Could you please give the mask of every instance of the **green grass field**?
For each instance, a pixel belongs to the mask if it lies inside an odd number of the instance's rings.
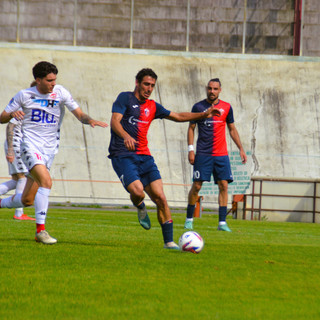
[[[13,210],[1,209],[0,224],[0,319],[167,319],[320,319],[320,224],[278,223],[253,221],[227,220],[233,233],[217,232],[217,215],[204,214],[201,218],[195,219],[195,228],[205,239],[205,248],[199,255],[163,249],[161,230],[154,213],[149,213],[153,227],[149,232],[141,228],[137,220],[136,213],[128,210],[118,211],[78,209],[49,209],[46,228],[58,241],[57,245],[48,246],[34,242],[35,222],[12,220]],[[174,213],[174,239],[176,243],[183,232],[184,214]],[[32,208],[25,211],[30,214],[34,212]]]

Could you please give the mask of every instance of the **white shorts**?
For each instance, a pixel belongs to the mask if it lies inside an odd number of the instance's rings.
[[[17,147],[17,148],[14,147],[14,160],[11,164],[8,160],[7,162],[8,164],[9,174],[11,175],[19,173],[28,173],[28,170],[23,161],[21,157],[20,150],[21,149]],[[7,154],[8,148],[7,142],[5,140],[4,150],[5,148],[5,154]]]
[[[24,163],[29,171],[36,165],[41,164],[41,165],[45,165],[49,171],[51,167],[55,156],[55,154],[48,154],[50,155],[40,153],[38,150],[30,149],[28,147],[28,149],[22,146],[21,151],[21,156]]]

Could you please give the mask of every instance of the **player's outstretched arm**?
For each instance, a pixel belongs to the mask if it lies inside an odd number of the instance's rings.
[[[85,114],[80,108],[78,108],[72,111],[72,112],[79,121],[84,124],[87,124],[94,128],[95,126],[106,127],[108,126],[108,124],[104,122],[92,119],[89,115]]]
[[[213,106],[212,106],[203,112],[182,112],[178,113],[174,112],[171,111],[168,117],[165,117],[168,119],[177,122],[185,122],[194,120],[198,120],[206,118],[209,118],[213,116],[220,116],[221,114],[220,110],[217,108]]]

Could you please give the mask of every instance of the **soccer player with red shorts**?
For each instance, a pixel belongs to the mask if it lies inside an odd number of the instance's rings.
[[[219,95],[221,91],[221,84],[220,79],[216,78],[210,80],[206,88],[207,92],[207,99],[200,101],[193,106],[192,112],[197,113],[201,112],[211,106],[214,106],[220,110],[220,116],[214,116],[209,119],[204,119],[190,122],[188,130],[188,157],[190,164],[194,166],[193,173],[193,183],[188,196],[188,200],[187,215],[185,225],[185,229],[193,229],[193,216],[196,202],[198,198],[198,194],[201,189],[203,181],[210,181],[212,173],[215,182],[219,188],[219,221],[218,230],[225,231],[231,231],[226,222],[228,195],[228,183],[232,182],[233,178],[228,153],[226,139],[226,126],[227,126],[231,137],[237,146],[239,150],[242,163],[246,163],[247,159],[246,155],[241,143],[239,135],[234,123],[233,110],[230,104],[219,99]],[[198,124],[198,134],[196,156],[194,152],[194,130]]]

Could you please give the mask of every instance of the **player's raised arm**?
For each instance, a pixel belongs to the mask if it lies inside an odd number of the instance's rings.
[[[104,122],[92,119],[89,115],[86,114],[79,108],[76,109],[72,111],[72,112],[79,121],[84,124],[87,124],[94,128],[96,126],[104,127],[108,127],[108,124]]]

